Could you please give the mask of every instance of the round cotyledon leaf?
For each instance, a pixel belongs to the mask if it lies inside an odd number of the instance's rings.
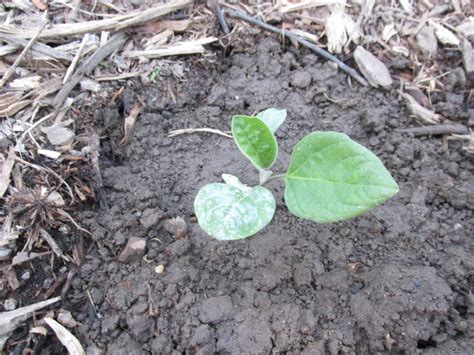
[[[237,115],[232,117],[232,133],[235,141],[241,151],[252,163],[257,169],[268,169],[273,165],[277,157],[278,152],[278,148],[276,139],[270,128],[262,121],[258,117],[250,116]]]
[[[290,211],[296,216],[322,223],[334,222],[354,217],[384,202],[399,191],[397,184],[379,159],[371,152],[361,145],[353,141],[346,134],[334,132],[313,132],[305,137],[295,146],[288,171],[285,177],[285,201]]]
[[[287,116],[287,111],[284,109],[269,108],[257,114],[256,117],[257,117],[265,123],[270,129],[273,133],[276,131],[285,120]]]
[[[272,193],[266,188],[259,186],[251,188],[250,187],[242,189],[223,183],[211,183],[201,188],[196,197],[194,203],[195,214],[199,224],[204,231],[213,237],[219,240],[233,240],[242,239],[253,235],[266,226],[272,219],[276,208],[276,204]]]

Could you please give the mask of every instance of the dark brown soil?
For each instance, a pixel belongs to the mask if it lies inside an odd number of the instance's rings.
[[[90,118],[101,126],[102,146],[101,167],[105,188],[106,206],[79,215],[81,224],[93,232],[94,245],[77,275],[64,305],[81,325],[75,331],[83,345],[104,350],[108,354],[210,354],[214,353],[251,354],[285,353],[298,354],[471,354],[474,347],[474,263],[473,252],[474,164],[457,142],[446,143],[435,137],[413,138],[395,130],[415,125],[394,94],[349,84],[346,76],[307,52],[283,48],[275,39],[265,39],[244,54],[234,54],[223,61],[221,71],[198,64],[183,64],[186,81],[170,80],[177,103],[170,106],[166,85],[126,89],[123,110],[128,112],[136,94],[147,103],[136,125],[133,138],[128,146],[118,146],[122,133],[122,108],[98,108]],[[231,114],[257,112],[269,107],[287,108],[289,117],[277,133],[280,151],[275,171],[284,172],[294,145],[309,132],[317,130],[341,131],[372,150],[381,158],[400,185],[400,193],[383,205],[356,219],[328,225],[315,224],[292,216],[283,203],[283,182],[277,181],[269,184],[277,199],[277,211],[272,223],[255,236],[243,241],[219,242],[203,233],[193,218],[193,199],[201,186],[219,180],[222,172],[238,175],[245,183],[256,184],[258,174],[231,139],[207,133],[197,133],[166,138],[173,129],[206,127],[229,131]],[[140,218],[158,213],[160,208],[169,217],[183,216],[189,227],[187,237],[177,240],[159,224],[145,229]],[[145,260],[130,264],[119,263],[116,257],[131,236],[147,238]],[[454,106],[452,115],[469,115],[459,106]],[[165,273],[156,274],[155,266],[165,264]]]

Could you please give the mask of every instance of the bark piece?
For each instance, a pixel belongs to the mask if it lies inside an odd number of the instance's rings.
[[[392,79],[388,70],[384,63],[383,63],[371,53],[359,45],[354,52],[354,58],[359,68],[363,75],[372,86],[377,87],[381,87],[387,89],[392,85]]]

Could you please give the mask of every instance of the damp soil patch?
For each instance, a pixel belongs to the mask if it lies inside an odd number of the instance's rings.
[[[397,131],[413,123],[394,93],[353,85],[334,66],[303,50],[285,48],[273,38],[261,39],[245,53],[235,53],[223,59],[219,67],[185,63],[185,80],[173,80],[164,85],[126,89],[121,107],[98,107],[86,118],[98,125],[101,137],[101,169],[104,188],[103,206],[77,214],[81,224],[92,232],[92,246],[74,281],[64,305],[80,324],[76,333],[85,347],[101,349],[111,354],[185,353],[249,353],[366,354],[379,352],[408,353],[468,351],[474,334],[470,291],[474,285],[473,240],[473,163],[456,141],[445,147],[441,139],[428,137],[415,138]],[[242,241],[219,242],[206,235],[194,220],[193,201],[199,189],[208,182],[220,181],[222,172],[239,176],[244,183],[257,184],[254,168],[241,154],[232,139],[210,133],[196,133],[167,137],[172,130],[204,127],[229,131],[232,114],[253,114],[269,107],[287,108],[288,118],[276,133],[280,149],[274,172],[285,172],[293,146],[309,132],[331,130],[345,133],[377,154],[401,186],[397,196],[361,217],[333,224],[317,224],[291,216],[283,202],[283,183],[277,180],[269,184],[278,202],[275,219],[257,235]],[[145,103],[129,143],[122,146],[122,109],[127,110],[137,97]],[[131,237],[146,239],[144,256],[123,264],[117,258]],[[168,103],[170,89],[176,102]]]

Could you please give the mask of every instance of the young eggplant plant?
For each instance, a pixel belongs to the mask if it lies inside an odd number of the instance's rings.
[[[275,200],[272,193],[262,185],[270,179],[283,178],[285,182],[284,198],[289,211],[299,217],[320,223],[327,223],[348,219],[359,215],[387,200],[399,191],[398,185],[379,159],[369,150],[342,133],[316,131],[307,135],[295,146],[287,172],[281,175],[274,175],[270,169],[275,162],[278,154],[278,146],[274,133],[285,120],[287,114],[286,110],[270,108],[254,116],[237,115],[232,117],[232,134],[239,149],[259,171],[260,186],[250,187],[240,182],[237,177],[227,174],[222,175],[224,183],[211,183],[201,188],[194,201],[195,213],[200,226],[206,233],[219,240],[235,240],[249,237],[261,230],[272,220],[276,207]]]

